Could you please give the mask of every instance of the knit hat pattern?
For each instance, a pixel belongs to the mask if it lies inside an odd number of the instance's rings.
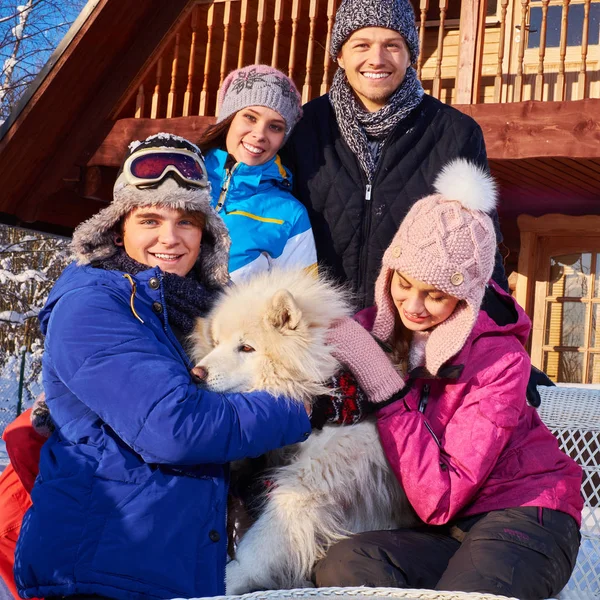
[[[228,266],[230,239],[226,225],[211,205],[210,184],[203,188],[180,186],[174,179],[168,178],[155,188],[139,188],[127,182],[122,172],[120,172],[113,188],[113,200],[108,206],[77,227],[74,232],[71,244],[71,250],[78,264],[83,265],[107,258],[115,254],[119,248],[115,243],[115,227],[121,218],[125,217],[131,210],[141,207],[157,206],[190,212],[198,212],[203,214],[206,221],[198,260],[201,273],[209,285],[222,286],[229,282]],[[145,140],[132,142],[124,161],[130,156],[143,149],[152,148],[160,149],[181,148],[197,153],[203,159],[199,148],[184,138],[166,133],[160,133],[149,137]]]
[[[435,181],[435,193],[416,202],[408,213],[382,259],[382,269],[376,283],[375,296],[378,309],[373,331],[377,337],[387,341],[393,332],[397,310],[391,297],[390,286],[394,270],[422,282],[461,300],[449,318],[433,329],[426,346],[426,369],[435,376],[440,367],[462,348],[476,321],[486,287],[493,271],[496,248],[496,237],[492,219],[489,214],[495,207],[497,195],[495,183],[489,174],[478,166],[463,159],[457,159],[446,165]]]
[[[419,54],[419,37],[413,9],[409,0],[344,0],[337,11],[331,37],[330,54],[335,61],[343,45],[353,32],[366,27],[381,27],[396,31],[402,35],[409,49],[412,64],[416,64]]]
[[[302,116],[302,101],[301,96],[292,80],[279,70],[266,65],[252,65],[232,71],[224,80],[219,92],[217,104],[218,110],[217,122],[221,122],[238,111],[251,106],[263,106],[271,109],[279,113],[286,123],[285,140]]]

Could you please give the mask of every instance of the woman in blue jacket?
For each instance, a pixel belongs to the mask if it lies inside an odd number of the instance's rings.
[[[226,532],[227,462],[304,440],[311,428],[304,407],[262,393],[225,395],[202,390],[190,377],[191,364],[180,344],[196,317],[205,313],[228,278],[227,263],[229,240],[224,224],[211,207],[204,164],[198,148],[183,139],[162,133],[132,147],[115,185],[113,203],[76,229],[72,246],[79,262],[68,267],[55,285],[40,318],[46,338],[42,373],[47,402],[56,430],[42,449],[39,475],[32,492],[33,507],[26,513],[15,555],[15,578],[22,597],[102,596],[121,600],[223,595],[227,538]]]
[[[291,193],[292,177],[282,164],[277,154],[302,114],[301,98],[292,80],[276,69],[265,65],[253,65],[232,71],[221,85],[218,103],[218,123],[205,133],[199,144],[206,155],[206,164],[212,188],[213,205],[228,227],[232,241],[229,264],[232,281],[237,282],[254,273],[269,270],[273,267],[316,269],[317,258],[313,233],[306,209]]]

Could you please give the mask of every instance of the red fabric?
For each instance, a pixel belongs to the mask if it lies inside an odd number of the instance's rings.
[[[463,348],[450,363],[465,366],[459,379],[418,379],[404,401],[396,402],[378,412],[378,427],[385,454],[416,512],[427,524],[440,525],[459,517],[514,507],[537,506],[558,510],[571,515],[580,523],[583,502],[580,492],[582,469],[559,449],[557,440],[542,422],[535,409],[526,403],[526,388],[530,371],[530,360],[523,346],[530,329],[529,319],[515,302],[520,319],[512,325],[499,326],[482,310]],[[428,402],[423,413],[417,410],[425,385],[429,386]],[[494,285],[498,293],[506,295]]]
[[[31,424],[30,416],[31,410],[27,410],[7,427],[3,436],[11,462],[0,475],[0,576],[15,597],[19,598],[17,593],[13,575],[14,553],[24,514],[31,505],[30,493],[38,470],[40,452],[45,439],[34,430]]]

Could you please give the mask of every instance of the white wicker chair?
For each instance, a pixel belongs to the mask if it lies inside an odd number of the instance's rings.
[[[585,501],[582,526],[582,541],[575,570],[565,589],[557,596],[561,600],[591,600],[600,598],[600,392],[577,388],[553,387],[539,387],[542,402],[539,413],[545,423],[556,436],[562,449],[576,460],[584,470],[582,490]],[[427,600],[498,600],[507,598],[490,594],[451,592],[440,592],[428,590],[385,588],[327,588],[287,590],[275,590],[253,593],[242,596],[221,596],[210,600],[231,600],[235,598],[246,600]]]
[[[560,600],[584,600],[600,598],[600,391],[577,388],[551,387],[539,387],[542,400],[539,412],[542,419],[557,438],[562,449],[580,464],[584,471],[582,490],[585,501],[582,524],[582,540],[575,570],[567,586],[559,596]]]

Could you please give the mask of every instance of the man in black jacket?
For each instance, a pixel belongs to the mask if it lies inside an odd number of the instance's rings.
[[[315,236],[319,261],[338,279],[350,282],[361,307],[372,304],[374,284],[384,252],[412,204],[433,191],[432,184],[443,166],[454,158],[463,157],[487,168],[487,159],[482,130],[472,118],[424,93],[414,68],[419,52],[419,39],[410,0],[343,0],[337,13],[329,52],[339,65],[329,93],[304,105],[304,115],[284,149],[283,158],[294,174],[295,194],[308,208]],[[501,257],[497,252],[494,279],[506,290],[507,284]],[[497,237],[501,240],[496,214]]]

